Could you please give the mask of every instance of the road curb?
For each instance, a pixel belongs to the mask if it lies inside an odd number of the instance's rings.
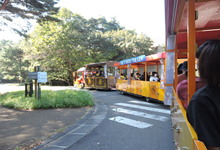
[[[93,109],[84,117],[74,125],[69,128],[68,129],[68,130],[62,133],[56,135],[44,141],[43,144],[42,144],[32,150],[66,150],[70,147],[76,142],[88,134],[102,122],[106,116],[107,112],[107,106],[99,102],[96,102],[95,104],[95,108]]]

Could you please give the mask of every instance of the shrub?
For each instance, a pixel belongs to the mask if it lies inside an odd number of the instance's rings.
[[[24,92],[25,91],[21,91],[6,93],[1,95],[0,98],[0,105],[10,108],[23,109],[43,109],[62,108],[76,108],[90,106],[94,106],[93,98],[92,94],[87,91],[66,90],[59,91],[52,91],[46,90],[41,92],[41,99],[38,100],[33,97],[26,97],[25,99]]]

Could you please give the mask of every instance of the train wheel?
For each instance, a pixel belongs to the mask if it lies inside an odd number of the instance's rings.
[[[119,92],[123,95],[124,95],[124,92],[122,91]]]
[[[146,101],[149,102],[151,102],[150,98],[146,97]]]

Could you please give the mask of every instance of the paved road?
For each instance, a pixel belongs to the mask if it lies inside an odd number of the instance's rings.
[[[65,149],[76,150],[134,150],[174,150],[173,137],[171,129],[171,121],[169,108],[157,103],[148,103],[143,101],[139,98],[131,96],[118,94],[120,93],[116,91],[95,91],[91,91],[94,95],[96,99],[97,106],[95,111],[87,121],[81,122],[83,124],[78,126],[78,125],[74,127],[65,135],[51,142],[46,143],[43,147],[39,147],[39,149],[45,149],[47,150],[52,149],[61,150]],[[66,87],[53,87],[53,89],[58,90],[63,88],[66,89]],[[9,84],[8,87],[9,89],[14,90],[14,88],[11,88]],[[1,92],[2,92],[1,84],[0,86]],[[46,89],[51,88],[49,87],[45,87]],[[25,87],[19,87],[20,89]]]
[[[143,101],[139,98],[131,96],[119,94],[117,91],[92,91],[95,97],[97,102],[102,103],[107,106],[107,114],[104,120],[93,130],[87,135],[82,138],[70,147],[67,149],[80,150],[120,150],[174,150],[173,137],[171,130],[171,121],[169,108],[157,103],[148,103]]]
[[[28,150],[28,149],[37,145],[43,140],[48,138],[48,136],[55,135],[49,139],[58,137],[66,133],[60,133],[60,131],[68,131],[69,127],[74,127],[79,121],[84,118],[92,112],[94,108],[87,107],[83,108],[57,109],[35,110],[23,110],[11,109],[5,108],[0,106],[0,150],[13,150],[17,148],[23,150],[23,149]],[[0,93],[3,93],[11,91],[24,90],[24,86],[19,86],[16,84],[0,84]],[[43,86],[44,89],[58,90],[67,89],[75,89],[72,87],[63,87],[55,86],[51,87],[47,86]],[[53,135],[58,132],[60,134]]]

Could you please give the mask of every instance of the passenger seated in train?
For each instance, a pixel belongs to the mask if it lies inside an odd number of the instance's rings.
[[[145,71],[142,76],[141,75],[140,80],[145,81],[149,81],[149,77],[148,73],[146,74],[147,80],[145,80]]]
[[[98,71],[92,71],[92,76],[96,76],[97,72]]]
[[[137,80],[140,80],[140,76],[141,77],[140,73],[137,72],[135,76],[136,81]]]
[[[134,74],[132,72],[130,75],[131,80],[135,80]]]
[[[198,70],[201,78],[206,81],[207,85],[196,92],[191,99],[191,100],[187,109],[187,116],[190,123],[195,130],[198,136],[198,140],[202,141],[206,146],[208,150],[220,150],[220,69],[216,66],[220,66],[220,58],[219,60],[220,52],[220,40],[210,40],[201,45],[205,47],[203,47],[202,52],[198,60]]]
[[[83,77],[81,76],[79,76],[74,83],[74,86],[76,86],[83,83],[84,81]]]
[[[148,72],[147,75],[147,81],[150,81],[150,78],[152,73],[150,72]]]
[[[102,69],[100,72],[100,76],[104,77],[105,75],[104,76],[104,71]]]
[[[188,82],[187,78],[188,72],[188,68],[187,64],[188,64],[186,60],[183,64],[182,68],[183,72],[183,76],[179,79],[182,80],[177,86],[176,90],[177,92],[177,94],[183,105],[185,109],[188,107]],[[202,80],[198,77],[196,77],[196,91],[201,88],[205,86],[206,84],[207,83],[203,80]]]
[[[125,80],[125,77],[123,73],[122,72],[119,78],[120,79]]]
[[[182,73],[177,76],[178,82],[179,83],[182,81],[187,79],[187,68],[188,62],[186,61],[185,60],[179,68],[180,71],[181,69]]]
[[[153,70],[152,75],[149,80],[152,81],[154,81],[159,82],[160,80],[158,76],[158,73],[154,71]]]
[[[182,74],[182,67],[183,63],[180,63],[177,68],[178,73],[177,71],[178,75]]]
[[[140,80],[145,81],[145,71],[142,76],[141,75]]]
[[[98,71],[97,70],[95,76],[98,76],[96,77],[100,76],[100,72]]]
[[[92,72],[88,71],[90,72],[86,72],[85,77],[92,77]]]

